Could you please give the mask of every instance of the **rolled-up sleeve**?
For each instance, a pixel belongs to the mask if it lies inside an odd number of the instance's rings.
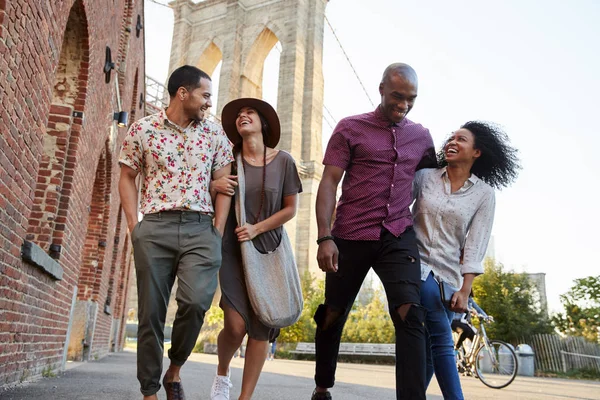
[[[323,162],[324,165],[329,165],[338,167],[346,170],[349,165],[351,157],[351,150],[349,142],[344,133],[345,129],[343,120],[338,123],[328,143]]]
[[[215,136],[215,137],[212,167],[211,171],[213,172],[220,169],[233,162],[234,160],[232,152],[232,144],[221,129]]]
[[[142,142],[140,138],[140,134],[142,129],[141,125],[137,121],[131,125],[122,144],[122,145],[119,157],[119,163],[128,166],[136,171],[140,172],[142,168],[143,151]]]
[[[465,242],[463,250],[464,254],[463,262],[461,266],[461,274],[482,274],[484,271],[482,263],[485,256],[491,234],[495,210],[495,195],[492,188],[482,200],[481,204],[472,219]]]

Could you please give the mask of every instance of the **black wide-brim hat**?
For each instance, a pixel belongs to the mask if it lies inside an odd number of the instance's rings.
[[[269,133],[265,141],[266,146],[273,148],[278,144],[280,137],[280,124],[278,116],[273,107],[265,101],[255,98],[240,98],[227,103],[222,110],[221,118],[221,122],[224,130],[231,142],[235,144],[241,142],[242,139],[237,130],[236,121],[240,109],[244,107],[250,107],[255,109],[266,119],[269,126]]]

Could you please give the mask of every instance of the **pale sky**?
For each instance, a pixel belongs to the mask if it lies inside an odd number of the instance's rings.
[[[387,0],[330,0],[325,13],[375,104],[379,103],[378,85],[384,68],[392,62],[406,62],[415,68],[419,76],[419,97],[408,118],[429,128],[438,148],[446,136],[466,121],[476,119],[492,121],[504,126],[514,146],[519,149],[523,168],[515,184],[497,194],[496,216],[493,231],[497,259],[510,270],[546,273],[547,293],[550,309],[560,309],[559,295],[567,291],[573,279],[600,274],[600,262],[596,250],[599,240],[600,214],[598,210],[600,166],[593,159],[600,150],[600,128],[593,115],[600,106],[600,1],[510,0],[499,2],[433,0],[426,2]],[[373,110],[329,28],[325,26],[324,56],[325,106],[336,119]],[[145,0],[146,74],[162,81],[167,79],[173,21],[172,10]],[[276,104],[278,51],[274,49],[265,64],[264,99]],[[328,124],[323,123],[324,149],[332,130]],[[212,77],[217,86],[219,70]]]

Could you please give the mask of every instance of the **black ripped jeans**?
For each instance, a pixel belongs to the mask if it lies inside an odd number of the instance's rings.
[[[388,301],[390,314],[394,323],[396,336],[396,387],[397,399],[425,399],[426,352],[425,345],[425,311],[420,305],[421,272],[415,233],[410,226],[399,238],[383,228],[379,241],[355,241],[336,238],[335,242],[340,252],[337,273],[327,273],[325,289],[325,304],[320,305],[314,316],[317,326],[315,339],[316,349],[316,368],[315,381],[317,386],[324,388],[333,387],[341,336],[345,322],[368,271],[372,267],[382,281]],[[399,316],[397,309],[404,304],[412,304],[404,320]]]

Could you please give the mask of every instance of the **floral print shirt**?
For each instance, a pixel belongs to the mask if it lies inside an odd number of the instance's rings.
[[[168,120],[164,109],[160,112],[141,119],[132,124],[122,145],[119,162],[143,174],[140,202],[140,213],[145,214],[177,209],[195,211],[213,214],[214,210],[209,191],[209,186],[213,172],[233,162],[232,146],[221,126],[208,120],[192,121],[184,130]]]

